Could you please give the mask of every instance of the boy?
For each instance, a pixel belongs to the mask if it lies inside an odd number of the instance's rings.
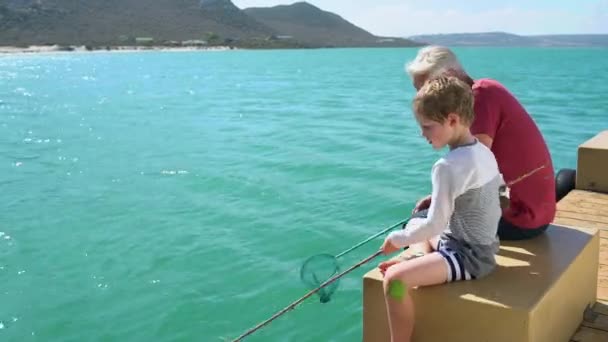
[[[389,233],[382,246],[383,254],[395,252],[408,245],[413,250],[426,252],[422,256],[404,261],[393,260],[379,264],[384,277],[384,290],[392,341],[410,341],[414,325],[414,310],[413,303],[407,292],[410,288],[478,278],[485,276],[495,268],[495,256],[499,246],[497,228],[501,213],[499,201],[499,191],[502,181],[495,158],[491,151],[474,137],[469,128],[474,119],[472,90],[467,84],[454,77],[442,77],[429,81],[422,87],[413,100],[413,107],[416,119],[422,130],[422,134],[435,149],[440,149],[448,145],[450,149],[448,153],[437,161],[432,168],[432,199],[427,218],[413,218],[405,229]]]

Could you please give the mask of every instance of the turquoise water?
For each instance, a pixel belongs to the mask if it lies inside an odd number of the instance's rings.
[[[338,49],[334,50],[110,53],[82,53],[0,56],[0,258],[0,341],[213,341],[237,336],[307,292],[299,280],[299,267],[307,257],[322,252],[337,253],[407,215],[417,198],[430,191],[429,170],[437,155],[421,137],[409,110],[413,89],[403,71],[404,62],[414,57],[416,49]],[[517,95],[532,114],[547,139],[557,169],[576,167],[576,147],[608,125],[608,49],[525,49],[471,48],[456,50],[473,76],[499,78]],[[250,341],[352,341],[361,339],[361,276],[374,265],[368,265],[345,278],[330,304],[312,298],[250,337]],[[378,249],[381,238],[342,258],[342,266],[348,266]]]

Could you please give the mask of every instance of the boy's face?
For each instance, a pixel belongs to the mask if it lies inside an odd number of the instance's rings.
[[[442,123],[428,119],[422,115],[415,113],[416,119],[421,128],[421,135],[432,145],[434,149],[440,149],[446,146],[451,140],[453,135],[454,119],[451,113],[446,120]]]

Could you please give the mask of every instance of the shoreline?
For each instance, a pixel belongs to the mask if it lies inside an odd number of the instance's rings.
[[[316,49],[356,48],[416,48],[419,46],[343,46],[337,47],[333,46],[319,47],[271,46],[229,46],[225,45],[211,46],[202,45],[198,46],[189,46],[145,45],[104,46],[68,45],[33,45],[26,47],[22,47],[6,45],[0,45],[0,56],[18,54],[47,54],[76,53],[125,52],[144,52],[148,51],[161,52],[183,52],[206,51],[213,52],[235,50],[282,50],[301,49],[305,50]]]
[[[28,47],[6,46],[0,46],[0,55],[13,54],[27,54],[50,53],[64,53],[85,52],[89,53],[100,52],[140,52],[145,51],[168,52],[212,51],[219,51],[236,50],[237,48],[226,46],[148,46],[124,46],[92,47],[69,45],[71,46],[53,45],[33,45]]]

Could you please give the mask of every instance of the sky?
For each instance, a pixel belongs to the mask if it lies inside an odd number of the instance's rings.
[[[423,34],[502,31],[522,35],[553,34],[608,33],[608,0],[516,0],[510,1],[480,0],[451,1],[447,0],[308,0],[306,1],[326,11],[335,13],[352,23],[376,35],[383,36],[405,37]],[[297,1],[283,0],[231,0],[238,8],[257,7],[267,7],[282,4],[290,4]]]

